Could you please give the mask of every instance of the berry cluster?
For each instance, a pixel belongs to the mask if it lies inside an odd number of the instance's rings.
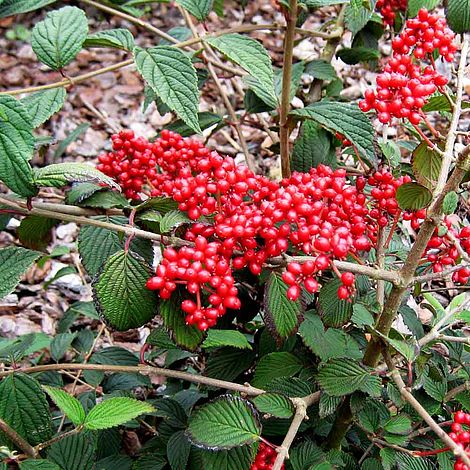
[[[462,411],[459,411],[455,413],[452,425],[451,426],[451,431],[452,431],[449,435],[450,438],[460,446],[466,450],[466,454],[470,456],[470,413],[466,413]],[[470,470],[468,466],[461,461],[461,459],[457,459],[454,465],[454,470]]]
[[[271,470],[277,457],[277,453],[275,449],[269,446],[262,441],[259,446],[257,454],[255,459],[253,463],[250,468],[250,470]],[[284,470],[284,465],[282,465],[281,469]]]
[[[393,27],[395,23],[396,13],[399,12],[406,12],[407,8],[408,0],[378,0],[376,4],[376,9],[382,14],[384,26],[388,26]]]
[[[377,76],[377,87],[376,91],[369,89],[365,91],[364,99],[358,104],[363,113],[373,109],[377,110],[379,122],[390,123],[393,117],[408,119],[415,127],[423,118],[423,106],[427,103],[427,98],[447,84],[447,78],[437,72],[431,55],[434,50],[438,51],[447,62],[453,60],[456,47],[453,43],[455,35],[446,25],[446,20],[435,14],[431,14],[425,9],[420,9],[418,17],[407,21],[405,30],[392,41],[393,54],[386,64],[382,73]],[[430,56],[432,64],[424,67],[416,63],[413,59],[422,59],[426,56]]]

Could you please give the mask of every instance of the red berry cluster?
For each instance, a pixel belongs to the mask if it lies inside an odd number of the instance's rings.
[[[454,418],[451,427],[452,432],[448,435],[452,440],[464,449],[470,458],[470,413],[466,413],[462,411],[459,411],[454,414]],[[454,465],[454,470],[470,470],[470,469],[467,465],[463,463],[461,459],[457,459]]]
[[[406,12],[407,8],[408,0],[378,0],[376,4],[376,9],[382,14],[384,26],[388,26],[393,27],[395,23],[396,13],[399,12]]]
[[[275,449],[269,446],[263,442],[261,442],[258,449],[258,452],[254,461],[249,470],[271,470],[277,457],[277,453]],[[281,469],[284,470],[284,465],[282,465]]]
[[[452,224],[450,218],[446,217],[444,220],[446,230],[444,234],[439,235],[439,228],[436,228],[426,247],[423,257],[431,263],[433,272],[441,272],[447,267],[453,266],[457,264],[460,254],[453,240],[458,239],[463,250],[470,254],[470,226],[465,227],[458,231]],[[411,213],[403,213],[403,219],[409,221],[411,226],[414,230],[418,230],[426,216],[426,210],[424,209]],[[470,269],[465,266],[453,274],[453,280],[458,283],[465,284],[470,280]]]
[[[393,117],[408,119],[413,125],[417,125],[423,118],[422,107],[427,103],[427,98],[447,83],[447,78],[437,72],[431,55],[434,50],[438,50],[446,61],[452,61],[456,47],[453,43],[454,34],[446,25],[446,20],[435,14],[431,14],[425,9],[420,9],[418,17],[407,21],[405,30],[392,41],[393,54],[386,64],[382,73],[377,76],[377,87],[376,91],[369,89],[365,91],[364,100],[359,102],[360,109],[365,112],[373,109],[377,110],[379,122],[390,123]],[[414,62],[413,58],[422,59],[426,56],[430,56],[432,65],[424,67]]]

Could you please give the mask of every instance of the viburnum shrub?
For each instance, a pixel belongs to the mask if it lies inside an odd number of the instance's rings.
[[[0,468],[63,470],[120,469],[191,470],[470,469],[470,225],[468,220],[470,159],[467,113],[469,107],[467,66],[470,8],[461,0],[441,2],[301,0],[247,3],[244,7],[221,1],[179,0],[175,2],[78,0],[75,7],[52,0],[0,0],[0,28],[16,27],[17,21],[33,22],[30,44],[42,67],[28,79],[28,87],[0,90],[0,224],[2,228],[0,255],[1,332],[0,345]],[[108,117],[97,101],[85,102],[94,76],[117,72],[128,66],[126,80],[142,84],[143,95],[112,103],[119,113]],[[72,121],[71,108],[84,100],[87,116],[96,116],[57,143],[59,123]],[[98,131],[90,136],[98,155],[88,162],[70,144],[89,126]],[[29,61],[23,44],[5,39],[0,62]],[[95,48],[93,52],[75,59],[83,48]],[[102,133],[110,133],[107,141],[95,141]],[[42,82],[48,73],[58,81]]]

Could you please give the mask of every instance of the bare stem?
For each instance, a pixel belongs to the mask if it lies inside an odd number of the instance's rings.
[[[450,390],[445,396],[443,401],[446,403],[447,402],[453,399],[459,394],[468,391],[470,391],[470,381],[466,381],[465,383],[458,386],[453,389]]]
[[[9,424],[2,419],[0,419],[0,430],[19,448],[27,455],[35,460],[38,456],[38,452],[21,436],[13,429],[11,428]]]

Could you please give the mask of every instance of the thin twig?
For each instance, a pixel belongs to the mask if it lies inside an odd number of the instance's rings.
[[[16,446],[22,450],[25,454],[34,459],[38,457],[38,452],[21,436],[13,429],[10,426],[7,422],[0,418],[0,429]]]
[[[470,391],[470,381],[466,381],[465,383],[458,386],[448,391],[444,398],[443,402],[445,403],[452,400],[453,399],[459,394],[468,391]]]
[[[461,269],[470,265],[470,263],[463,262],[458,265],[452,267],[440,272],[427,274],[414,277],[411,281],[410,285],[413,285],[417,283],[431,282],[434,281],[446,279],[449,275]]]
[[[449,342],[462,343],[470,345],[470,337],[461,337],[446,335],[439,335],[437,339],[440,341],[445,341]]]
[[[379,269],[384,269],[385,265],[385,246],[386,234],[384,228],[380,226],[378,233],[376,248],[376,263]],[[377,302],[382,310],[385,298],[385,284],[383,280],[377,280],[376,293]]]

